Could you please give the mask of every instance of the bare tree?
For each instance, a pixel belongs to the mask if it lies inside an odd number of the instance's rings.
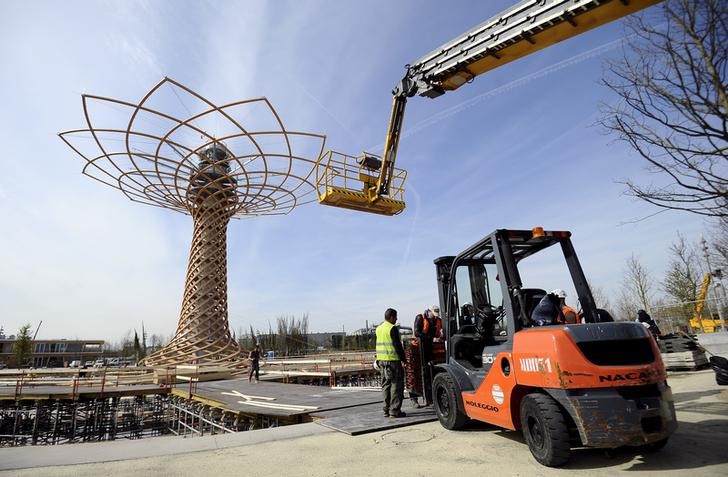
[[[694,303],[697,299],[697,292],[700,281],[700,273],[701,267],[695,247],[690,245],[681,234],[678,233],[678,239],[671,245],[669,250],[672,258],[663,281],[663,287],[666,293],[677,302],[688,303]]]
[[[276,350],[283,354],[285,356],[289,356],[289,330],[293,325],[293,321],[296,319],[292,316],[287,316],[283,315],[276,318],[277,322],[277,335],[279,339],[280,348]]]
[[[307,313],[297,320],[294,316],[281,316],[277,317],[277,334],[279,339],[280,347],[279,351],[287,356],[305,354],[308,346],[308,322],[309,318]]]
[[[629,180],[624,181],[629,194],[662,208],[681,210],[703,215],[722,218],[728,217],[728,38],[728,3],[724,0],[668,0],[661,7],[659,18],[649,12],[628,20],[627,52],[622,60],[609,65],[610,77],[603,82],[623,100],[616,106],[607,106],[601,122],[607,130],[616,134],[649,163],[649,169],[657,174],[658,182],[650,184],[638,184]]]
[[[611,314],[611,305],[607,296],[607,295],[602,288],[593,284],[591,280],[587,278],[587,282],[593,298],[597,308],[608,310]]]
[[[148,352],[151,353],[156,351],[162,347],[166,343],[162,334],[155,334],[150,335],[150,343],[148,347]]]
[[[722,270],[724,274],[728,274],[728,217],[723,217],[718,220],[714,227],[712,243],[715,253],[717,266]]]
[[[697,310],[698,288],[701,281],[702,268],[696,246],[687,242],[679,232],[677,239],[669,248],[671,260],[662,283],[663,289],[672,300],[674,304],[662,308],[662,314],[667,318],[670,328],[677,326],[683,329],[689,329],[689,320]]]
[[[256,347],[255,346],[258,344],[254,330],[252,325],[250,325],[250,331],[251,345],[251,349]]]
[[[626,320],[635,317],[638,309],[642,309],[649,310],[652,302],[653,291],[654,285],[648,271],[634,254],[626,261],[621,291],[617,306],[617,310],[621,319]]]
[[[111,346],[105,350],[112,354],[125,357],[133,356],[135,351],[134,348],[134,341],[132,331],[134,330],[128,329],[122,337],[120,341]]]

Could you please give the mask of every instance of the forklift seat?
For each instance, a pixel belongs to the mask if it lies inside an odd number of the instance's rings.
[[[460,362],[472,368],[482,368],[482,354],[485,343],[484,338],[476,332],[474,333],[457,333],[451,337],[451,342],[453,349],[453,356]]]
[[[533,288],[522,288],[521,292],[524,298],[525,306],[525,314],[528,318],[530,320],[533,312],[535,308],[544,296],[547,294],[545,290],[541,289]],[[520,317],[520,311],[518,308],[518,303],[516,300],[516,317]],[[528,323],[524,323],[525,326],[532,326],[532,323],[529,321]]]

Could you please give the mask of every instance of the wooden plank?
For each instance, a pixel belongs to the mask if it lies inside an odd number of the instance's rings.
[[[292,359],[280,360],[274,359],[276,360],[267,360],[263,363],[267,366],[278,365],[289,365],[312,364],[329,364],[332,362],[331,359],[302,359],[300,360],[296,359]]]
[[[356,410],[346,414],[334,417],[327,418],[314,421],[318,424],[353,436],[371,432],[404,427],[425,422],[431,422],[437,420],[434,409],[430,408],[416,409],[406,409],[406,417],[400,418],[394,418],[384,417],[381,409],[375,410],[368,410],[364,412],[356,412]]]

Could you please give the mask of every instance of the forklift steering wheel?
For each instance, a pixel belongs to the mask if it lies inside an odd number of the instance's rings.
[[[478,309],[475,315],[476,319],[476,328],[479,334],[484,335],[491,335],[493,331],[493,328],[498,317],[502,312],[502,307],[494,307],[489,304],[487,304]]]

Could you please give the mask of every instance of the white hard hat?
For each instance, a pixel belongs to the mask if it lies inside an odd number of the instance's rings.
[[[435,315],[433,316],[439,317],[440,315],[440,310],[439,305],[435,304],[430,307],[430,311]]]
[[[550,293],[560,298],[564,298],[564,300],[567,296],[566,292],[564,290],[560,289],[555,289]]]

